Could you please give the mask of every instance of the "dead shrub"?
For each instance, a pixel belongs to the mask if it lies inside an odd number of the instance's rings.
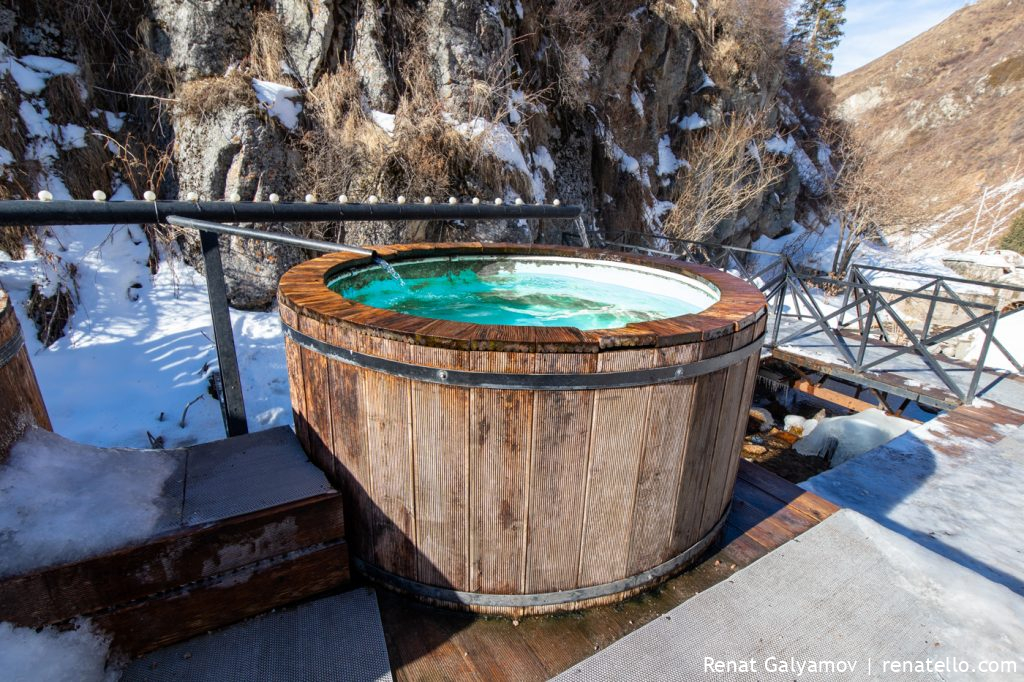
[[[722,221],[733,217],[748,204],[761,198],[766,190],[781,178],[784,159],[765,151],[765,142],[775,132],[766,125],[767,113],[762,111],[749,114],[733,114],[721,125],[694,131],[683,155],[689,163],[678,171],[676,185],[679,189],[674,206],[665,221],[665,231],[672,236],[686,239],[703,240],[710,236]]]
[[[75,306],[71,290],[62,281],[56,285],[55,292],[47,297],[37,283],[33,283],[30,289],[26,312],[36,325],[38,339],[43,345],[48,347],[65,335],[67,325],[74,313]],[[70,266],[72,271],[75,266]]]
[[[623,30],[635,30],[635,23],[629,16],[652,4],[645,0],[630,3],[619,0],[555,0],[546,10],[540,21],[552,38],[544,45],[555,56],[552,61],[553,71],[547,74],[548,80],[554,84],[553,95],[563,106],[575,111],[582,111],[592,99],[590,71],[592,64],[599,63],[609,44],[614,44],[616,36]]]
[[[787,32],[786,15],[791,0],[702,0],[694,10],[690,0],[676,0],[680,15],[696,34],[701,48],[704,67],[715,82],[722,88],[747,76],[763,91],[773,90],[773,84],[780,80],[784,71],[785,37]]]
[[[528,176],[510,168],[488,148],[490,120],[508,116],[508,83],[498,82],[479,87],[479,100],[471,107],[490,114],[493,119],[478,118],[472,123],[457,124],[445,111],[430,74],[430,66],[421,45],[409,50],[404,60],[406,86],[397,106],[394,130],[390,134],[380,127],[363,107],[358,75],[349,66],[323,78],[309,93],[308,110],[311,127],[299,143],[306,159],[305,174],[311,188],[319,197],[336,197],[343,193],[357,198],[373,194],[390,198],[405,195],[411,198],[459,196],[500,196],[509,185],[524,197],[531,198],[532,182]],[[336,226],[314,226],[321,238],[331,238],[339,233]]]

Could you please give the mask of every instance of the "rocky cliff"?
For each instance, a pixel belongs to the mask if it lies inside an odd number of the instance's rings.
[[[681,193],[694,181],[688,160],[698,144],[712,144],[733,120],[759,118],[758,139],[738,149],[763,169],[768,155],[806,159],[803,171],[785,157],[754,195],[694,236],[744,245],[760,234],[778,235],[793,221],[801,194],[813,194],[814,164],[801,147],[807,120],[781,90],[781,56],[769,46],[781,44],[781,0],[658,1],[564,0],[121,0],[108,10],[87,2],[72,16],[42,12],[38,3],[23,0],[0,21],[4,42],[16,54],[53,54],[79,62],[86,108],[128,113],[125,132],[103,131],[123,144],[110,186],[130,180],[136,194],[148,183],[165,196],[221,198],[302,200],[309,193],[323,200],[432,196],[577,203],[585,207],[584,226],[605,235],[631,230],[662,233]],[[567,224],[511,222],[465,224],[330,224],[305,226],[304,231],[325,238],[368,244],[425,239],[559,242]],[[270,302],[277,278],[300,254],[232,241],[225,250],[232,302],[241,307],[259,307]]]

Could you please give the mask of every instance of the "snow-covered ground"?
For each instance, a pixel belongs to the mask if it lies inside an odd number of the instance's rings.
[[[846,508],[853,509],[929,549],[1019,593],[1024,594],[1024,492],[1024,434],[1009,426],[999,427],[1011,438],[995,446],[953,434],[941,420],[934,420],[909,431],[885,445],[803,482],[800,486]],[[946,454],[953,447],[957,454]]]
[[[54,628],[46,628],[40,631],[29,628],[17,627],[5,622],[0,622],[0,676],[7,682],[115,682],[120,676],[120,670],[115,666],[105,668],[110,640],[95,631],[88,620],[76,622],[76,629],[61,631]]]
[[[204,277],[179,260],[165,259],[154,277],[146,266],[149,250],[144,235],[136,225],[55,228],[46,245],[65,262],[77,265],[79,301],[67,335],[46,349],[36,340],[34,323],[27,316],[25,309],[32,281],[57,281],[53,265],[32,249],[25,260],[13,261],[0,254],[0,286],[11,295],[55,430],[70,439],[97,446],[151,447],[150,434],[169,447],[209,441],[224,437],[220,405],[208,392],[210,372],[218,368]],[[281,328],[277,313],[231,311],[250,429],[259,430],[292,423]],[[185,406],[198,397],[198,401],[189,408],[183,427],[180,423]]]

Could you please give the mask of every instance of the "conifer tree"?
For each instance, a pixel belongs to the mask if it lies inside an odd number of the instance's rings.
[[[842,26],[845,22],[845,0],[802,0],[795,14],[794,28],[790,41],[799,51],[800,60],[807,69],[822,75],[828,74],[832,65],[833,53],[843,34]]]

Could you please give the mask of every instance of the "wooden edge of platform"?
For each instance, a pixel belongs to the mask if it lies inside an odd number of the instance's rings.
[[[0,580],[0,619],[28,627],[38,627],[63,621],[73,617],[112,608],[305,548],[343,539],[344,535],[342,496],[335,491],[206,524],[171,531],[109,553]]]

